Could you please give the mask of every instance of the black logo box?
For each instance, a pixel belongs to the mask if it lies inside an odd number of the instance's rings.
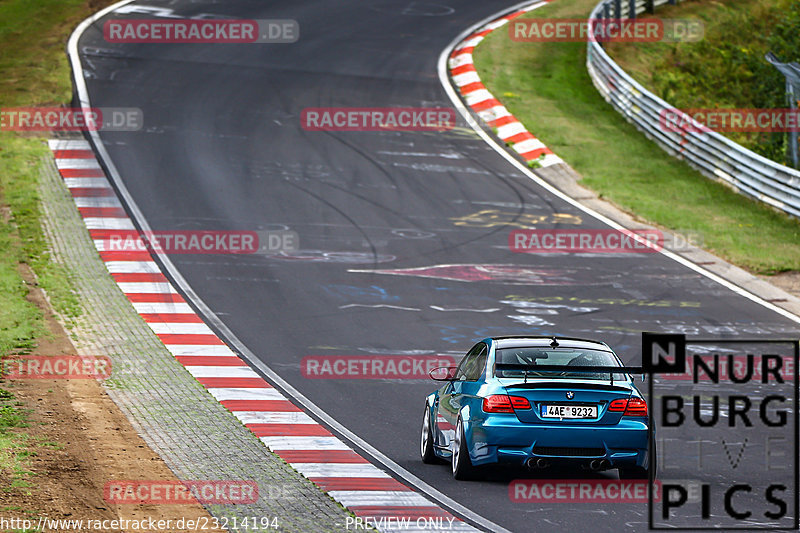
[[[793,349],[794,370],[793,389],[793,401],[794,473],[794,520],[792,527],[725,527],[725,531],[792,531],[800,529],[800,501],[797,496],[800,485],[800,464],[797,459],[800,455],[800,415],[798,411],[800,395],[800,384],[798,363],[800,363],[800,342],[796,339],[692,339],[688,342],[684,334],[666,334],[642,332],[642,364],[643,372],[649,375],[648,384],[648,403],[652,405],[654,375],[663,374],[685,374],[687,365],[686,344],[696,345],[737,344],[744,345],[751,344],[790,345]],[[655,466],[651,461],[648,488],[648,526],[649,530],[694,531],[721,530],[717,527],[654,527],[654,470]],[[649,426],[649,440],[652,453],[654,444],[653,433],[653,420]]]

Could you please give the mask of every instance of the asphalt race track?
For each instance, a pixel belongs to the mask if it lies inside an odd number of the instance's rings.
[[[134,4],[167,8],[173,15],[298,20],[301,38],[293,44],[110,44],[103,39],[101,20],[83,34],[79,47],[93,107],[140,107],[146,127],[138,132],[101,132],[102,141],[152,230],[294,230],[299,236],[300,250],[284,255],[172,255],[172,262],[201,299],[253,353],[327,413],[403,467],[464,506],[511,531],[531,531],[534,522],[546,530],[571,531],[590,523],[595,531],[646,530],[645,504],[519,504],[509,500],[508,482],[525,474],[499,471],[479,482],[455,482],[448,468],[421,464],[418,443],[424,395],[437,387],[432,381],[392,379],[308,379],[301,374],[301,359],[318,355],[367,356],[464,353],[480,337],[509,334],[556,334],[604,339],[631,365],[641,364],[640,331],[676,332],[698,337],[797,338],[800,325],[659,254],[520,254],[509,251],[508,232],[521,228],[601,229],[603,224],[543,189],[503,159],[465,126],[446,132],[320,132],[301,128],[301,110],[311,107],[452,107],[437,77],[436,62],[442,50],[466,27],[511,5],[507,2],[480,0],[413,2],[402,0],[316,2],[303,0],[153,1]],[[676,478],[691,478],[695,463],[673,452],[667,456]],[[595,477],[615,479],[614,472]]]

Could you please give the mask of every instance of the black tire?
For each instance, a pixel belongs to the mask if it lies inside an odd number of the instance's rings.
[[[453,477],[457,480],[465,480],[474,479],[475,475],[475,468],[472,464],[470,459],[468,450],[464,446],[466,442],[462,421],[459,417],[457,424],[456,432],[454,440],[452,459],[452,471]]]
[[[649,478],[649,474],[648,470],[640,467],[634,467],[630,468],[619,468],[619,479],[624,480],[645,480]]]
[[[428,464],[434,464],[440,461],[435,454],[433,441],[434,441],[430,412],[430,408],[426,404],[420,440],[420,452],[423,463]]]

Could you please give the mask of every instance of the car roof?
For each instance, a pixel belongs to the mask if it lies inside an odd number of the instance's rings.
[[[612,350],[605,343],[588,339],[557,336],[504,336],[487,338],[486,340],[492,342],[498,349],[509,348],[540,347],[551,347],[554,340],[557,342],[558,347],[565,348],[591,349],[611,352]]]

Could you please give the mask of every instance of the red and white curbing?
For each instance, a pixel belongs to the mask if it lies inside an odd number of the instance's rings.
[[[431,525],[440,521],[449,532],[473,532],[477,530],[372,464],[295,405],[256,373],[209,328],[161,272],[148,251],[114,251],[105,249],[105,244],[115,233],[121,237],[135,229],[94,155],[88,142],[81,140],[50,140],[49,145],[54,154],[56,165],[110,274],[138,312],[177,360],[224,406],[254,433],[266,446],[345,507],[380,531],[431,531]]]
[[[481,82],[473,62],[473,50],[488,34],[520,16],[545,4],[547,0],[524,8],[499,18],[480,27],[454,47],[448,62],[452,82],[460,91],[466,103],[484,121],[491,127],[496,129],[496,135],[505,142],[527,162],[545,167],[564,162],[525,128],[486,88]]]

